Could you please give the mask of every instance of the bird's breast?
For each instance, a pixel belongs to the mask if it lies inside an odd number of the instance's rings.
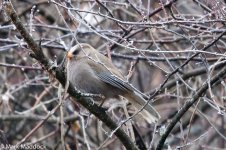
[[[110,98],[115,97],[121,93],[121,90],[118,89],[107,83],[106,83],[99,79],[99,78],[96,74],[95,70],[93,70],[93,66],[92,68],[88,63],[82,62],[71,62],[68,67],[69,75],[69,80],[77,90],[81,91],[79,92],[94,94],[100,94],[106,97],[106,98]]]

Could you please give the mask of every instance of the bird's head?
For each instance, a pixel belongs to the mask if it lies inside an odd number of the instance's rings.
[[[67,54],[67,58],[70,60],[77,59],[81,58],[85,56],[89,56],[90,54],[95,53],[96,50],[90,45],[89,44],[81,43],[82,44],[78,44],[73,47],[69,50]]]

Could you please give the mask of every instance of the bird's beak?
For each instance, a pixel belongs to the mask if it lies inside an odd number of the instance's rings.
[[[67,57],[70,61],[73,57],[73,54],[70,52],[67,53]]]

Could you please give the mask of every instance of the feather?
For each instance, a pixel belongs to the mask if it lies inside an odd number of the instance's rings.
[[[141,110],[144,106],[144,108],[141,112],[141,114],[148,123],[151,123],[156,122],[161,118],[159,114],[156,110],[154,110],[156,109],[149,104],[150,103],[146,104],[147,102],[139,93],[135,92],[132,93],[130,93],[123,96],[128,99],[133,105],[134,106],[135,106],[137,110]]]

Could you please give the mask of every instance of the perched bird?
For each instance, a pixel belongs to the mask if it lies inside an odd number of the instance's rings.
[[[139,110],[148,102],[143,98],[144,94],[139,91],[126,81],[125,77],[121,73],[112,63],[110,59],[100,53],[90,45],[82,43],[83,44],[78,44],[70,49],[67,54],[68,62],[67,71],[69,80],[76,89],[84,93],[99,94],[104,95],[105,99],[118,97],[119,95],[125,98],[134,106]],[[142,115],[147,122],[150,123],[156,122],[160,117],[157,111],[149,104],[141,111]]]

